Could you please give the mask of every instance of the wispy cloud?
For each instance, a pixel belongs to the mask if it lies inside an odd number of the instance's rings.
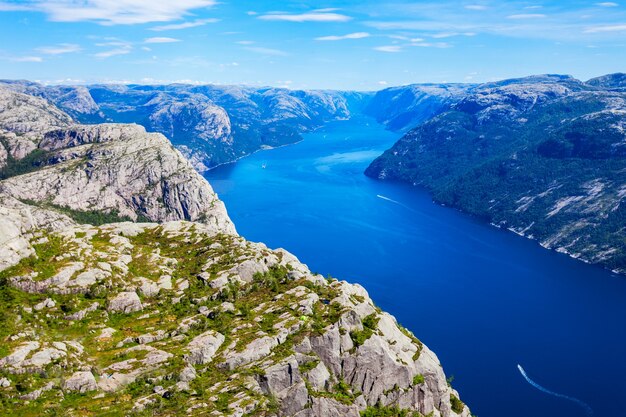
[[[595,5],[601,7],[618,7],[619,5],[618,3],[612,2],[600,2],[595,4]]]
[[[236,43],[242,45],[251,45],[255,43],[254,41],[248,40],[241,40],[236,42]]]
[[[160,31],[179,30],[203,26],[207,24],[219,22],[221,19],[213,18],[208,18],[206,19],[199,19],[191,21],[181,23],[177,24],[172,24],[157,26],[149,29],[155,31]]]
[[[75,44],[62,43],[57,45],[51,46],[40,47],[35,50],[41,53],[51,55],[59,55],[63,54],[80,52],[83,49],[79,45]]]
[[[102,59],[108,58],[119,55],[123,55],[127,54],[131,52],[131,49],[121,48],[117,48],[105,51],[104,51],[94,54],[94,57]]]
[[[129,24],[137,24],[155,22],[166,22],[180,19],[192,10],[210,7],[216,4],[216,0],[85,0],[24,0],[19,3],[6,1],[0,2],[0,11],[10,11],[14,10],[29,11],[45,13],[49,20],[61,22],[74,22],[85,21],[94,22],[104,25]]]
[[[36,63],[43,62],[43,58],[38,56],[23,56],[19,57],[14,57],[10,58],[11,61],[16,62],[29,62]]]
[[[432,38],[439,39],[454,37],[461,36],[465,36],[469,37],[474,36],[477,34],[473,32],[466,32],[462,33],[454,32],[440,32],[442,33],[437,33],[430,35]]]
[[[374,47],[373,49],[380,52],[393,53],[397,53],[402,51],[402,47],[398,45],[386,45],[382,46]]]
[[[451,48],[452,44],[445,42],[415,42],[410,45],[413,46],[427,48],[437,48],[442,49]]]
[[[488,7],[484,5],[474,4],[472,5],[465,5],[464,8],[468,10],[473,10],[478,11],[487,10],[488,8]]]
[[[582,4],[577,7],[561,7],[553,4],[524,6],[517,2],[503,2],[496,7],[495,3],[478,1],[460,6],[457,1],[429,2],[414,2],[400,6],[389,4],[382,4],[373,15],[377,18],[362,22],[368,26],[384,31],[395,31],[395,34],[409,37],[413,34],[422,37],[436,37],[440,34],[483,34],[528,39],[541,39],[557,41],[597,41],[597,39],[621,41],[618,37],[626,24],[626,11],[619,7],[610,6],[598,7],[599,3]]]
[[[272,21],[304,22],[345,22],[351,20],[352,18],[346,15],[327,11],[336,9],[321,9],[319,10],[315,10],[307,13],[291,14],[279,12],[274,12],[258,16],[258,19]]]
[[[351,39],[359,39],[366,38],[371,36],[370,33],[366,32],[354,32],[356,33],[352,33],[344,35],[338,35],[324,36],[315,38],[315,40],[320,41],[335,41]]]
[[[548,17],[544,14],[532,13],[527,13],[525,14],[515,14],[509,15],[508,14],[507,19],[519,20],[526,19],[542,19]]]
[[[587,28],[584,32],[587,33],[591,33],[614,32],[619,32],[626,31],[626,24],[619,24],[615,25],[600,25]]]
[[[286,56],[289,54],[286,52],[281,50],[269,48],[261,47],[245,47],[244,49],[248,51],[264,55],[277,56]]]
[[[167,43],[172,43],[178,42],[182,41],[179,39],[168,37],[152,37],[144,40],[144,43],[150,44]]]
[[[104,59],[116,56],[129,54],[132,51],[133,47],[131,43],[113,38],[108,38],[106,42],[96,43],[95,46],[100,47],[107,48],[109,49],[93,54],[94,57],[100,59]]]

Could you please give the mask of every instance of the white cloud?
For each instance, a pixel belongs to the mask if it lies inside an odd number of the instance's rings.
[[[514,14],[507,16],[507,19],[519,20],[530,19],[540,19],[548,17],[544,14],[530,13],[527,14]]]
[[[446,42],[436,42],[432,43],[426,42],[415,42],[417,43],[412,43],[411,46],[423,47],[428,48],[437,48],[441,49],[450,48],[452,47],[452,45]]]
[[[351,20],[351,17],[341,14],[328,12],[324,9],[315,11],[307,13],[296,14],[278,13],[280,12],[271,13],[259,16],[258,19],[272,21],[304,22],[345,22]]]
[[[379,81],[376,83],[379,85],[384,86],[388,85],[388,82],[383,80]]]
[[[626,24],[626,8],[597,8],[593,0],[587,4],[581,3],[577,6],[565,8],[552,5],[541,6],[529,0],[525,8],[518,2],[499,2],[496,8],[495,3],[481,0],[469,0],[465,3],[425,0],[424,2],[403,3],[403,7],[389,5],[381,8],[375,19],[361,22],[365,25],[383,31],[388,31],[390,35],[401,35],[411,38],[411,33],[427,39],[435,35],[452,33],[483,34],[526,39],[540,39],[556,41],[572,41],[589,43],[590,33],[595,33],[597,37],[623,42],[622,26]],[[486,5],[489,9],[479,12],[470,12],[465,6]]]
[[[584,30],[584,33],[594,33],[613,32],[617,32],[626,31],[626,24],[619,24],[615,25],[600,25],[588,28]]]
[[[261,47],[247,47],[243,49],[253,52],[264,55],[277,56],[287,56],[288,54],[284,51],[276,49]]]
[[[144,40],[144,43],[150,44],[165,43],[172,43],[178,42],[182,41],[179,39],[168,37],[152,37]]]
[[[110,49],[94,54],[93,56],[100,59],[104,59],[109,58],[115,56],[128,54],[132,51],[133,47],[131,43],[121,40],[114,38],[105,38],[106,42],[95,43],[95,46],[100,47],[105,47]]]
[[[75,53],[81,51],[81,47],[79,45],[75,44],[62,43],[54,46],[48,46],[42,47],[35,49],[40,53],[52,55],[57,55],[71,53]]]
[[[205,19],[199,19],[182,23],[157,26],[150,29],[150,30],[157,31],[178,30],[196,27],[203,26],[210,23],[215,23],[220,21],[220,19],[212,18]]]
[[[371,36],[369,33],[365,32],[354,32],[356,33],[345,34],[347,35],[331,36],[327,36],[319,37],[315,38],[315,40],[320,41],[336,41],[350,39],[357,39],[366,38]]]
[[[254,41],[246,40],[240,40],[242,41],[238,41],[235,43],[242,45],[251,45],[255,43]]]
[[[36,63],[43,62],[43,58],[36,56],[24,56],[20,57],[14,57],[10,59],[11,61],[18,62],[31,62]]]
[[[103,59],[108,58],[119,55],[123,55],[127,54],[131,52],[131,49],[123,48],[117,48],[105,51],[94,54],[94,57]]]
[[[74,22],[85,21],[94,22],[104,25],[127,24],[137,24],[155,22],[165,22],[180,19],[192,10],[210,7],[216,5],[216,0],[80,0],[25,0],[19,4],[4,2],[0,3],[0,11],[13,10],[20,10],[41,12],[46,14],[50,20],[62,22]]]
[[[597,3],[594,5],[601,7],[618,7],[619,5],[618,3],[612,2],[599,2],[601,3]]]
[[[472,10],[480,11],[489,9],[487,8],[489,7],[482,5],[475,4],[473,5],[468,5],[464,6],[465,9]]]
[[[433,38],[440,39],[459,36],[464,36],[471,37],[476,35],[476,33],[472,32],[466,32],[462,33],[454,32],[440,32],[442,33],[437,33],[430,35]]]
[[[383,46],[379,46],[372,49],[382,52],[393,53],[397,53],[402,51],[402,47],[397,45],[387,45]]]

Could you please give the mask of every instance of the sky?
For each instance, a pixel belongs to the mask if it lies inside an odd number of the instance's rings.
[[[597,1],[525,1],[457,0],[417,1],[394,0],[296,1],[163,0],[0,0],[0,78],[32,80],[50,84],[115,83],[163,84],[172,82],[261,85],[303,89],[376,90],[390,86],[428,82],[483,82],[543,73],[569,74],[583,80],[608,73],[626,72],[626,3]]]

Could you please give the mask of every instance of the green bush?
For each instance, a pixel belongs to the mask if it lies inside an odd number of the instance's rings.
[[[464,403],[457,397],[453,394],[450,394],[450,400],[452,411],[453,411],[458,414],[459,414],[463,411],[464,407]]]
[[[363,345],[373,334],[377,330],[377,326],[379,319],[375,313],[372,313],[364,318],[362,322],[363,324],[363,330],[355,330],[350,333],[351,338],[356,347]]]
[[[420,415],[417,411],[412,413],[409,410],[401,409],[396,406],[382,406],[378,403],[375,407],[370,406],[360,412],[361,417],[412,417],[416,417]]]

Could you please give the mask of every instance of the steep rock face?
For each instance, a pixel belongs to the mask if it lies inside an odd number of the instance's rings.
[[[154,107],[149,117],[151,129],[162,133],[174,142],[181,142],[178,137],[194,137],[206,141],[215,140],[225,142],[232,142],[230,121],[228,115],[224,109],[209,102],[202,95],[194,95],[182,101],[171,101],[164,97],[158,96],[145,105]]]
[[[460,208],[499,226],[539,241],[542,245],[590,262],[599,263],[621,272],[626,271],[626,253],[623,208],[626,160],[625,134],[626,98],[624,92],[612,88],[604,89],[598,81],[590,85],[566,76],[547,75],[531,77],[481,85],[446,112],[432,119],[408,133],[367,168],[366,174],[373,177],[402,180],[429,188],[437,201]]]
[[[71,128],[49,131],[39,144],[39,149],[48,151],[46,164],[42,169],[0,182],[0,192],[36,204],[49,204],[78,211],[106,211],[136,219],[140,217],[154,221],[161,221],[181,219],[202,220],[220,230],[235,232],[223,205],[209,185],[161,134],[148,134],[143,127],[136,125],[103,124],[75,126]]]
[[[4,167],[0,165],[0,196],[9,203],[8,209],[18,209],[21,213],[17,218],[31,218],[38,208],[53,209],[79,220],[103,222],[122,218],[158,221],[186,219],[203,221],[218,230],[228,233],[235,232],[223,205],[204,178],[199,175],[182,155],[161,134],[148,134],[142,126],[117,124],[73,125],[69,117],[45,100],[0,87],[0,135]],[[27,203],[33,208],[32,212],[26,211],[19,201]],[[23,226],[11,226],[12,230],[24,230]],[[17,155],[16,150],[24,149],[24,154]],[[7,148],[13,152],[13,156],[8,155]]]
[[[314,275],[285,250],[274,251],[236,236],[223,234],[202,223],[173,222],[158,224],[121,223],[101,226],[74,225],[55,232],[41,230],[24,237],[34,250],[13,267],[0,269],[1,292],[12,286],[1,307],[4,326],[0,330],[6,353],[0,360],[0,375],[8,381],[0,390],[4,406],[21,415],[31,415],[41,408],[62,410],[72,400],[73,407],[96,413],[104,409],[122,414],[161,412],[190,415],[359,416],[359,412],[369,407],[446,417],[471,415],[447,382],[436,356],[407,331],[398,326],[394,318],[376,308],[362,287]],[[147,281],[159,283],[165,279],[171,283],[149,296],[140,291]],[[98,392],[59,400],[59,391]],[[88,274],[94,279],[84,283],[80,277]],[[248,270],[264,271],[250,276]]]
[[[69,126],[73,120],[66,114],[59,110],[43,99],[25,94],[17,93],[9,89],[0,87],[0,169],[7,164],[9,158],[18,160],[23,158],[37,147],[37,143],[46,131],[56,128]]]

